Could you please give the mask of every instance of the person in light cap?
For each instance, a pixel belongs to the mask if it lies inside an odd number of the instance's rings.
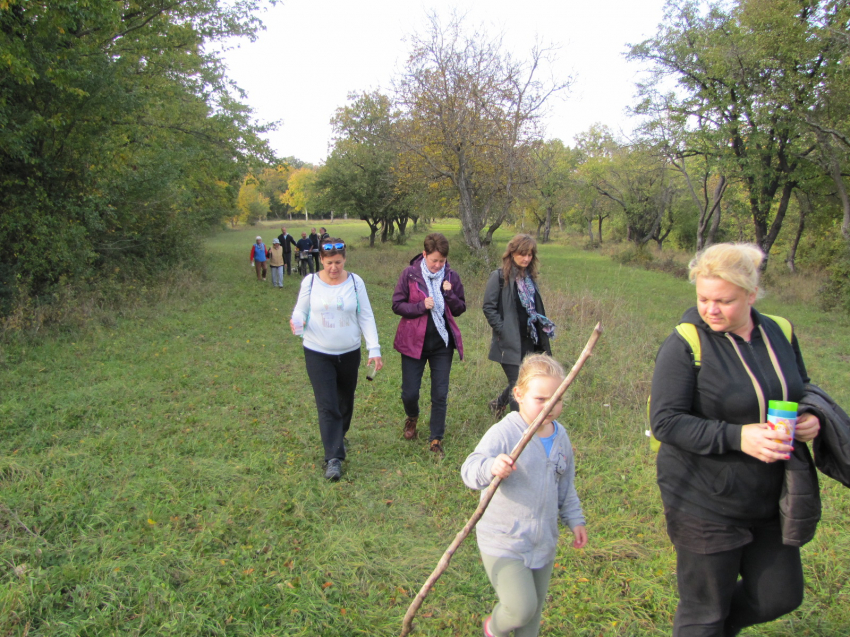
[[[267,250],[265,245],[263,244],[261,236],[257,236],[255,240],[255,244],[252,245],[250,255],[250,260],[255,269],[258,282],[259,281],[265,281],[267,273]]]
[[[274,238],[272,247],[267,254],[271,271],[271,278],[273,287],[283,289],[283,279],[284,255],[282,246],[278,238]]]

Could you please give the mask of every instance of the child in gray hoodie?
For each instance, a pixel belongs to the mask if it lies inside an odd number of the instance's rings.
[[[484,490],[496,475],[504,479],[476,527],[477,539],[485,569],[499,599],[491,615],[484,620],[484,637],[505,637],[514,631],[514,637],[536,637],[539,632],[541,614],[553,568],[559,534],[558,519],[571,529],[574,536],[573,548],[583,548],[587,543],[585,521],[574,485],[574,460],[571,443],[564,428],[555,419],[562,411],[562,403],[556,404],[514,466],[508,455],[564,379],[564,368],[556,361],[543,353],[526,356],[521,366],[514,392],[520,412],[512,412],[489,429],[461,468],[462,479],[469,488]]]

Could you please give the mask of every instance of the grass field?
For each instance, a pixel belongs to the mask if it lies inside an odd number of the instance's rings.
[[[463,487],[458,467],[492,421],[485,405],[504,384],[500,367],[486,360],[490,333],[479,307],[487,272],[456,257],[466,290],[469,311],[460,318],[467,360],[454,363],[444,461],[430,457],[425,438],[413,443],[401,440],[400,361],[391,344],[397,322],[389,301],[398,274],[421,245],[422,234],[405,246],[366,247],[366,224],[347,222],[332,226],[351,246],[347,268],[364,276],[376,316],[386,366],[372,384],[361,376],[343,481],[330,485],[321,476],[322,448],[299,340],[290,334],[287,321],[297,294],[297,278],[287,278],[283,291],[256,282],[247,258],[256,228],[221,233],[203,245],[195,269],[180,275],[183,282],[158,293],[157,303],[128,309],[110,320],[71,334],[57,330],[38,339],[4,347],[0,360],[0,635],[396,635],[408,604],[477,503],[478,494]],[[675,599],[674,553],[665,534],[644,413],[655,351],[695,297],[692,285],[667,275],[624,267],[603,256],[555,243],[541,247],[543,299],[559,330],[554,356],[571,365],[599,319],[606,329],[595,354],[570,391],[562,418],[577,449],[577,486],[587,515],[590,545],[575,552],[563,532],[541,635],[669,635]],[[850,635],[850,593],[847,589],[850,499],[842,486],[822,478],[824,514],[816,539],[803,549],[807,598],[798,612],[744,634],[788,637]],[[494,598],[471,537],[420,610],[414,635],[477,635]],[[850,325],[847,318],[768,298],[758,307],[793,320],[812,379],[850,407]],[[459,246],[456,225],[435,225]],[[277,228],[260,230],[269,242]]]

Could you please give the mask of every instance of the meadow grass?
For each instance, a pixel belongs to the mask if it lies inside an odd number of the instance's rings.
[[[480,310],[486,271],[474,260],[459,259],[469,311],[459,319],[467,355],[452,372],[445,459],[437,462],[427,450],[427,439],[403,442],[399,355],[391,347],[397,321],[389,302],[398,274],[421,245],[421,233],[402,246],[367,247],[365,223],[337,221],[331,230],[350,244],[347,268],[364,276],[376,316],[386,366],[371,384],[361,375],[343,480],[330,485],[321,476],[322,450],[300,342],[286,324],[297,294],[298,277],[287,278],[282,292],[257,282],[247,258],[255,234],[277,235],[276,227],[223,232],[205,243],[197,263],[151,304],[130,308],[112,321],[7,345],[0,360],[0,635],[396,635],[408,604],[477,503],[478,494],[462,486],[458,467],[493,421],[485,406],[504,384],[501,367],[488,361],[489,329]],[[562,418],[576,447],[578,488],[588,520],[589,546],[576,552],[564,530],[541,635],[669,635],[675,603],[675,556],[665,533],[652,455],[645,437],[645,406],[656,349],[695,298],[692,286],[666,274],[624,267],[601,255],[555,242],[541,247],[543,299],[559,330],[552,353],[571,366],[598,320],[606,328],[595,353],[569,393]],[[745,634],[778,636],[835,635],[850,633],[850,602],[846,588],[850,499],[840,485],[823,478],[824,515],[816,539],[803,549],[807,599],[797,612]],[[470,537],[418,613],[416,635],[476,635],[495,598]],[[793,320],[811,376],[845,406],[850,405],[850,335],[847,318],[769,297],[758,306]],[[457,225],[434,224],[459,246]],[[427,421],[428,376],[425,372],[422,421]],[[286,223],[296,236],[304,223]],[[510,234],[499,232],[500,247]]]

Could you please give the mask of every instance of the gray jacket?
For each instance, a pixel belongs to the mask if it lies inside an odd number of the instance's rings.
[[[555,422],[557,433],[548,458],[539,437],[534,436],[516,462],[516,468],[509,478],[503,480],[476,528],[479,549],[486,555],[521,559],[528,568],[540,568],[554,560],[559,535],[558,518],[571,529],[586,525],[574,484],[574,458],[571,443],[563,426]],[[509,454],[528,427],[518,412],[511,412],[501,421],[491,427],[462,465],[461,476],[466,486],[478,490],[486,489],[493,478],[491,469],[496,457],[501,453]]]
[[[520,325],[516,307],[515,284],[504,280],[500,268],[490,273],[485,289],[482,310],[492,330],[491,344],[488,359],[502,364],[520,365],[522,361]],[[548,338],[542,330],[538,329],[538,335],[543,351],[551,355],[551,350]],[[543,303],[538,290],[535,294],[535,307],[538,313],[545,315]]]

